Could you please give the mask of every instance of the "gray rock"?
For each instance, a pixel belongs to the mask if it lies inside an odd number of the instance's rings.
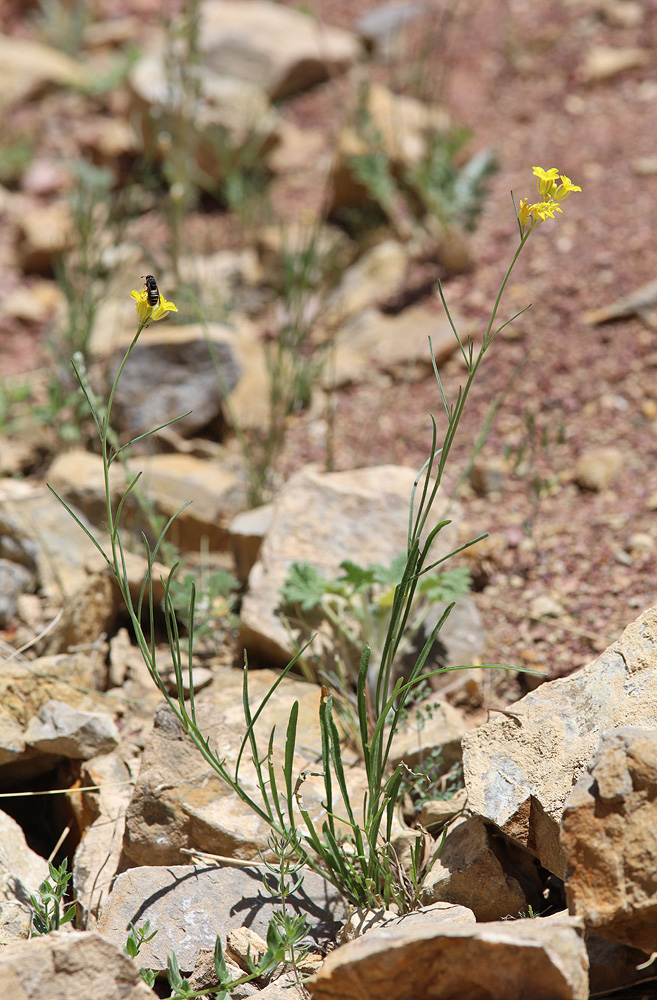
[[[425,4],[417,3],[385,3],[365,13],[357,22],[357,28],[360,35],[368,44],[379,46],[386,42],[395,35],[406,25],[417,19],[426,9]]]
[[[496,719],[467,734],[463,740],[463,767],[470,808],[534,854],[547,869],[563,879],[566,873],[566,859],[559,841],[559,827],[566,797],[575,783],[583,775],[602,731],[629,725],[653,727],[657,712],[657,664],[653,655],[657,638],[657,607],[644,612],[601,656],[575,675],[546,683],[515,704],[521,724],[506,718]]]
[[[4,627],[13,620],[16,610],[16,603],[19,596],[30,584],[34,575],[22,565],[0,558],[0,627]]]
[[[116,946],[95,933],[58,931],[44,936],[10,944],[0,950],[0,979],[5,996],[17,1000],[115,1000],[151,1000],[156,996],[141,979],[138,965],[125,955],[122,950],[125,940]]]
[[[281,602],[280,591],[293,561],[309,561],[328,577],[338,575],[341,561],[349,559],[366,566],[372,563],[389,564],[407,546],[408,510],[415,474],[409,467],[383,466],[336,473],[321,473],[313,467],[302,470],[289,480],[275,501],[271,524],[263,543],[260,558],[251,571],[248,590],[241,605],[242,638],[250,653],[260,656],[266,661],[281,664],[288,661],[293,652],[293,643],[279,616]],[[453,513],[453,523],[439,535],[434,547],[435,559],[454,548],[459,514]]]
[[[151,930],[159,929],[157,935],[141,948],[139,960],[142,965],[157,970],[165,969],[169,952],[176,951],[181,971],[193,971],[201,951],[213,949],[218,934],[225,945],[228,931],[245,926],[265,937],[270,918],[280,904],[262,888],[262,872],[256,868],[243,868],[183,865],[179,866],[133,868],[118,876],[113,889],[103,907],[98,924],[99,933],[120,947],[124,943],[129,922],[139,926],[150,919]],[[335,892],[320,876],[307,871],[302,888],[289,899],[291,909],[296,913],[305,913],[309,924],[309,937],[317,942],[333,938],[345,911]]]
[[[437,924],[431,921],[401,919],[398,925],[371,932],[330,953],[319,973],[305,984],[313,1000],[416,1000],[421,997],[430,997],[434,1000],[478,1000],[484,996],[489,1000],[588,1000],[588,964],[581,923],[574,918],[563,917],[558,923],[531,919],[480,924]]]
[[[190,435],[204,427],[219,415],[223,396],[233,389],[240,375],[232,343],[235,339],[234,332],[220,324],[163,327],[159,324],[143,331],[121,377],[115,398],[115,412],[119,427],[132,434],[139,434],[155,428],[177,416],[183,417],[173,425],[180,434]],[[127,343],[117,348],[108,361],[107,376],[111,382],[125,354]]]
[[[30,895],[36,895],[40,884],[48,875],[48,863],[28,847],[22,829],[15,820],[4,812],[0,812],[0,945],[6,945],[17,939],[28,937],[31,921]]]
[[[586,924],[602,937],[615,943],[653,953],[657,939],[657,886],[655,876],[657,868],[657,729],[624,727],[603,733],[587,770],[567,797],[564,808],[561,833],[561,845],[568,862],[566,890],[570,912],[583,918]]]
[[[201,9],[200,47],[204,62],[210,69],[258,84],[275,100],[313,85],[347,69],[358,60],[361,50],[358,40],[348,32],[317,23],[314,18],[298,11],[266,0],[252,0],[247,6],[237,0],[204,0]]]
[[[87,759],[98,754],[108,753],[119,744],[119,733],[113,720],[108,714],[84,712],[60,701],[50,700],[40,708],[37,717],[31,720],[25,732],[25,741],[28,746],[45,753],[60,755],[73,759]]]

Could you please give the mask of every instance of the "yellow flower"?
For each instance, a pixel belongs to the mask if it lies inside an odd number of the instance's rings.
[[[174,303],[167,300],[160,294],[158,302],[155,306],[148,305],[148,292],[144,289],[131,291],[130,295],[135,301],[135,306],[140,324],[144,324],[151,321],[157,321],[165,318],[171,312],[177,312],[178,310]]]
[[[528,206],[528,199],[524,199],[520,201],[520,205],[518,213],[518,219],[520,224],[523,228],[531,221],[532,217],[531,210],[533,206]]]
[[[528,204],[528,199],[521,200],[518,212],[518,221],[523,234],[528,225],[529,231],[542,222],[555,217],[556,212],[562,212],[560,205],[570,194],[581,191],[580,187],[574,185],[568,177],[559,174],[558,169],[554,167],[546,170],[540,167],[534,166],[533,170],[540,199],[536,204]]]
[[[553,195],[554,200],[559,202],[565,200],[572,192],[581,192],[581,187],[573,184],[568,177],[564,175],[560,175],[561,185],[559,185]]]
[[[551,168],[546,171],[539,167],[533,167],[533,172],[536,177],[536,186],[539,194],[550,196],[556,187],[556,180],[559,175],[557,168]]]

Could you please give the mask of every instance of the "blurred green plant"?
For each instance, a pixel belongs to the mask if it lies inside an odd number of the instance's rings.
[[[83,0],[38,0],[38,11],[33,18],[38,31],[46,43],[73,57],[79,56],[82,44],[84,30],[93,20],[93,6]]]

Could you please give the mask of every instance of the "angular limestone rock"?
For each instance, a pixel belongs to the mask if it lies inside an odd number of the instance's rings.
[[[285,664],[293,653],[293,643],[279,616],[282,600],[280,592],[293,561],[309,561],[328,577],[336,575],[343,560],[350,559],[364,566],[374,563],[389,564],[407,545],[408,511],[415,474],[409,467],[383,466],[334,473],[322,473],[313,467],[302,470],[290,479],[276,499],[270,527],[263,542],[260,557],[250,573],[248,591],[243,600],[241,612],[242,636],[249,651],[273,663]],[[453,523],[439,534],[433,549],[435,559],[455,548],[458,513],[452,512]]]
[[[47,862],[28,847],[22,829],[14,819],[4,812],[0,812],[0,945],[6,945],[17,939],[28,937],[32,914],[29,902],[30,894],[36,894],[40,883],[49,876]]]
[[[246,6],[238,0],[204,0],[201,9],[200,47],[204,62],[210,69],[254,83],[263,88],[273,100],[306,88],[345,70],[356,62],[362,52],[359,41],[349,32],[322,24],[301,12],[267,0],[252,0]]]
[[[129,922],[150,920],[151,931],[158,929],[156,936],[141,947],[139,959],[141,965],[157,970],[166,969],[168,953],[175,950],[181,971],[192,971],[201,951],[214,948],[217,935],[221,936],[225,948],[228,931],[245,926],[265,937],[270,917],[281,904],[262,888],[262,869],[184,865],[178,866],[136,868],[119,875],[101,913],[98,925],[98,932],[121,948],[124,943]],[[300,891],[288,898],[290,910],[307,915],[310,938],[323,941],[335,934],[345,911],[335,892],[320,876],[307,871]]]
[[[562,822],[561,845],[568,862],[566,889],[570,912],[584,918],[586,925],[608,940],[650,953],[657,947],[657,730],[625,727],[603,733],[588,769],[566,799]]]
[[[41,752],[59,755],[73,759],[88,759],[98,754],[108,753],[119,745],[119,734],[116,726],[110,715],[98,712],[92,713],[76,709],[64,702],[52,699],[39,709],[38,715],[31,720],[25,733],[25,743]]]
[[[531,919],[471,925],[457,924],[438,925],[430,920],[415,920],[412,913],[409,918],[401,918],[397,925],[372,932],[330,953],[319,973],[305,985],[314,1000],[416,1000],[429,997],[433,1000],[528,1000],[588,1000],[588,964],[581,923],[573,918],[564,917],[560,922]]]
[[[536,855],[547,869],[563,879],[567,862],[559,841],[559,826],[565,800],[573,785],[583,775],[602,731],[629,725],[653,727],[657,716],[657,661],[654,653],[657,642],[657,607],[644,612],[601,656],[575,675],[546,683],[514,704],[520,723],[506,718],[493,720],[463,738],[463,766],[470,808]]]
[[[77,931],[57,931],[45,936],[10,944],[0,950],[0,979],[3,995],[14,1000],[103,1000],[152,1000],[156,996],[141,978],[138,965],[121,951],[126,939],[115,945],[96,934]]]
[[[457,824],[448,834],[439,855],[426,880],[422,897],[425,902],[443,901],[465,906],[473,911],[478,921],[493,921],[527,912],[528,904],[538,908],[543,901],[541,894],[543,888],[536,865],[530,855],[494,834],[478,817],[471,817]]]

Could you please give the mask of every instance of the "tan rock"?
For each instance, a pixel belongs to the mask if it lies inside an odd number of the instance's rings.
[[[467,793],[466,789],[459,789],[450,799],[439,799],[423,802],[420,817],[420,824],[434,834],[461,812],[467,806]]]
[[[44,858],[38,855],[28,847],[23,830],[15,820],[4,812],[0,812],[0,945],[6,945],[21,938],[28,938],[32,920],[32,913],[29,903],[30,894],[36,895],[40,884],[48,875],[48,865]]]
[[[409,716],[393,738],[390,751],[390,766],[394,768],[402,760],[411,769],[421,768],[423,763],[438,753],[440,757],[440,765],[437,773],[444,773],[461,760],[461,739],[468,730],[462,714],[447,702],[440,701],[434,696],[416,703],[408,709]]]
[[[400,918],[397,925],[372,932],[330,953],[319,973],[305,985],[313,1000],[416,1000],[420,997],[430,997],[434,1000],[475,999],[485,996],[489,1000],[584,1000],[588,997],[588,965],[581,923],[565,916],[560,922],[524,920],[482,924],[442,924],[414,919],[409,918]]]
[[[306,88],[345,70],[359,59],[361,52],[359,41],[348,32],[319,23],[311,16],[266,0],[253,0],[246,6],[238,0],[204,0],[201,10],[201,52],[205,62],[211,69],[261,86],[273,100]]]
[[[4,115],[10,108],[36,97],[47,87],[53,83],[65,86],[84,83],[86,75],[80,64],[60,51],[27,39],[1,34],[0,42],[0,114]]]
[[[601,45],[594,45],[587,51],[581,72],[581,76],[584,82],[593,83],[610,79],[629,70],[644,66],[650,61],[650,53],[647,48],[631,47],[612,47]]]
[[[509,865],[509,852],[500,838],[496,839],[478,817],[471,817],[458,823],[448,834],[438,857],[427,878],[422,896],[424,903],[443,901],[465,906],[473,911],[478,921],[499,920],[526,912],[529,904],[538,907],[543,901],[541,894],[543,886],[530,856],[522,857],[520,849],[513,851],[514,864]]]
[[[567,797],[562,820],[561,845],[567,859],[566,893],[570,912],[584,918],[586,924],[607,940],[653,953],[657,937],[657,889],[654,882],[657,865],[657,730],[624,727],[603,733],[587,770]]]
[[[516,703],[513,708],[521,712],[520,723],[505,717],[489,722],[463,737],[463,766],[470,808],[537,856],[543,866],[563,879],[566,871],[566,859],[559,841],[559,829],[564,803],[574,783],[583,775],[602,731],[629,725],[652,727],[657,713],[657,667],[654,660],[654,648],[657,641],[657,607],[644,612],[602,655],[574,676],[545,683]]]
[[[384,372],[390,375],[397,381],[416,381],[424,379],[432,371],[431,348],[439,368],[459,347],[444,312],[422,305],[412,307],[394,316],[389,316],[367,309],[338,331],[335,342],[335,366],[325,377],[338,385],[369,381],[373,373]],[[456,325],[463,331],[458,316],[453,315]],[[379,284],[377,294],[382,290]]]
[[[383,297],[388,297],[400,288],[405,278],[408,262],[408,253],[404,246],[394,240],[387,240],[376,245],[362,255],[356,263],[349,267],[332,297],[327,317],[328,322],[342,322]]]
[[[227,547],[228,525],[243,502],[244,489],[233,472],[217,462],[202,460],[190,455],[170,454],[152,456],[131,464],[131,468],[139,467],[142,471],[141,485],[146,495],[155,506],[155,511],[168,519],[190,501],[189,505],[176,516],[167,536],[180,550],[198,550],[202,539],[206,539],[212,549]]]
[[[109,633],[119,612],[118,594],[111,576],[106,574],[89,576],[87,580],[64,606],[61,617],[52,631],[48,634],[44,652],[49,655],[67,651],[76,647],[88,646],[102,641]]]
[[[28,208],[20,217],[19,259],[22,270],[28,273],[52,274],[53,262],[55,256],[71,249],[74,243],[73,226],[68,203],[64,201],[56,201],[51,204]]]
[[[293,644],[278,614],[281,603],[280,591],[293,561],[308,561],[326,575],[335,576],[342,561],[349,558],[362,565],[390,563],[407,544],[408,508],[415,475],[411,468],[384,466],[336,473],[324,474],[311,467],[291,477],[275,501],[271,525],[263,543],[260,558],[251,571],[248,591],[244,598],[241,611],[242,635],[249,651],[274,663],[286,663],[290,656]],[[446,531],[441,532],[435,549],[436,558],[452,549],[457,526],[455,521]]]
[[[16,1000],[89,1000],[152,1000],[156,996],[141,978],[138,965],[123,953],[122,946],[113,944],[94,933],[58,931],[47,935],[8,945],[0,950],[0,976],[6,996]]]
[[[336,158],[331,178],[331,209],[361,205],[371,194],[354,173],[353,158],[380,150],[388,160],[393,171],[411,167],[419,162],[426,153],[428,140],[437,133],[444,134],[449,127],[449,116],[443,108],[426,104],[411,97],[397,95],[383,85],[375,84],[369,87],[365,99],[366,123],[361,129],[351,124],[341,130],[338,136]],[[362,115],[362,109],[355,107],[352,112],[353,120]]]
[[[273,507],[270,503],[238,514],[231,522],[228,529],[231,549],[233,554],[237,574],[239,581],[246,584],[249,574],[259,555],[263,539],[270,525],[273,514]]]
[[[578,461],[575,477],[577,484],[583,489],[597,492],[607,488],[623,467],[625,457],[620,449],[613,447],[592,449],[584,453]]]

